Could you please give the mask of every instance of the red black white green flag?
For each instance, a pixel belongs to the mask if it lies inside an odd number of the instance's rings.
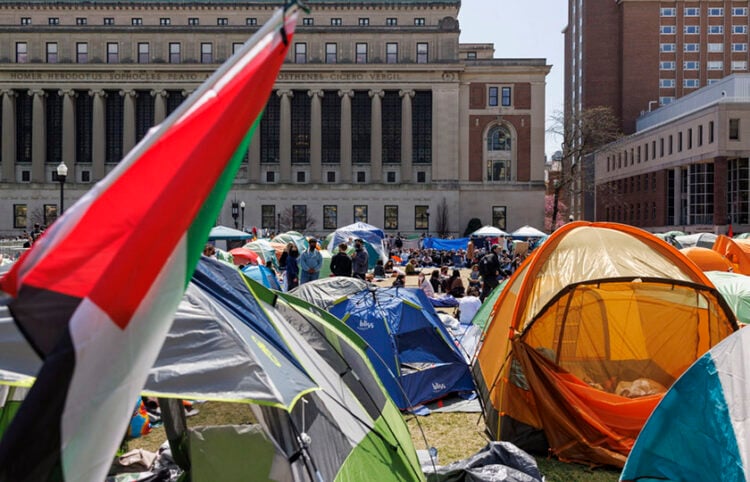
[[[45,362],[32,389],[0,443],[0,481],[47,480],[103,481],[124,435],[132,409],[169,328],[171,320],[201,254],[203,246],[235,176],[287,52],[296,21],[296,5],[283,12],[279,12],[162,124],[153,130],[123,160],[115,170],[66,211],[0,281],[0,288],[13,298],[9,306],[16,323]]]

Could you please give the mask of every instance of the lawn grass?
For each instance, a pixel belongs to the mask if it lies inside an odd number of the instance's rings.
[[[488,441],[483,434],[484,426],[479,413],[433,413],[429,416],[421,417],[406,415],[405,420],[412,436],[415,448],[419,450],[435,447],[438,451],[438,464],[443,465],[466,458],[484,447]],[[613,482],[618,480],[620,471],[600,468],[593,469],[583,465],[563,463],[543,456],[535,456],[540,471],[545,477],[547,482]],[[189,426],[253,423],[255,419],[249,407],[243,404],[209,402],[196,406],[200,413],[188,419]],[[160,426],[152,429],[150,434],[127,443],[130,449],[141,448],[155,453],[166,439],[164,428]]]

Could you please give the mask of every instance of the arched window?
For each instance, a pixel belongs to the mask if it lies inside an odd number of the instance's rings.
[[[503,126],[495,126],[489,131],[487,139],[487,151],[511,151],[511,136],[509,131]]]
[[[513,180],[512,169],[513,154],[512,143],[512,136],[510,131],[505,125],[495,125],[488,131],[486,139],[486,145],[487,181],[495,181],[508,182]]]

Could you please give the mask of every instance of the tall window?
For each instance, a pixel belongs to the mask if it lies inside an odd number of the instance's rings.
[[[279,163],[279,146],[280,104],[280,97],[273,91],[267,102],[260,124],[260,159],[262,163]]]
[[[354,205],[353,210],[354,218],[354,222],[368,223],[368,205]]]
[[[122,158],[123,152],[122,140],[123,128],[123,115],[124,97],[120,95],[119,91],[106,91],[105,140],[105,161],[111,163],[119,162]]]
[[[305,91],[299,91],[294,91],[291,101],[292,116],[291,125],[291,163],[310,163],[310,143],[311,121],[311,100]]]
[[[169,63],[181,63],[181,44],[176,42],[171,42],[173,43],[169,43]]]
[[[135,117],[136,117],[136,141],[140,141],[147,133],[150,128],[153,127],[155,121],[154,102],[154,97],[150,95],[150,91],[137,90]]]
[[[166,110],[167,116],[173,112],[177,109],[184,99],[183,94],[181,90],[167,90],[166,106]]]
[[[15,55],[16,63],[28,63],[28,44],[25,42],[16,42],[15,47],[15,52],[16,51]]]
[[[354,163],[370,163],[371,128],[371,100],[367,91],[355,91],[354,96],[351,101],[352,161]]]
[[[76,43],[76,63],[88,63],[88,44],[84,42]]]
[[[274,205],[261,205],[261,229],[275,230],[277,229],[276,222],[276,216],[275,212],[276,210]]]
[[[356,55],[355,62],[359,64],[366,64],[368,61],[368,43],[356,43]]]
[[[431,163],[432,131],[432,92],[428,90],[424,91],[416,91],[414,98],[412,100],[412,162],[418,164]]]
[[[201,63],[213,63],[213,45],[210,43],[201,43]]]
[[[511,87],[502,87],[501,92],[501,105],[505,107],[510,106],[512,102],[511,97]]]
[[[429,230],[429,206],[419,205],[415,207],[414,216],[415,214],[414,228],[417,230]]]
[[[47,42],[46,45],[46,63],[58,63],[58,44],[55,42]]]
[[[118,43],[114,42],[107,42],[107,63],[119,63],[119,47]]]
[[[302,64],[307,62],[307,44],[305,43],[299,42],[295,44],[295,63],[300,63]]]
[[[18,162],[27,163],[31,163],[32,142],[33,108],[32,110],[33,96],[28,94],[28,90],[24,89],[15,91],[16,95],[16,158]]]
[[[337,63],[337,43],[326,43],[325,46],[326,53],[325,62],[331,64]]]
[[[386,43],[386,63],[398,63],[398,43],[392,43],[388,42],[390,43]]]
[[[416,59],[417,63],[421,64],[428,63],[428,43],[420,42],[416,44]]]
[[[86,91],[77,91],[76,99],[75,126],[75,139],[76,161],[84,163],[88,163],[92,162],[93,117],[93,97]]]
[[[306,230],[307,226],[307,205],[292,205],[292,229],[298,231],[302,231]]]
[[[728,203],[727,208],[729,217],[732,223],[741,224],[748,224],[750,221],[750,202],[748,194],[750,190],[750,166],[747,158],[737,158],[729,161],[728,170],[728,193],[727,191]]]
[[[512,180],[511,172],[512,150],[510,133],[506,127],[497,125],[491,128],[487,136],[487,181],[508,181]]]
[[[150,63],[150,51],[148,43],[138,43],[137,47],[138,49],[138,63]]]
[[[499,88],[494,86],[488,88],[488,105],[491,106],[498,106],[498,102]]]
[[[688,203],[688,224],[714,224],[714,165],[710,163],[704,164],[693,164],[688,166],[688,183],[687,190],[689,202]]]
[[[398,91],[394,90],[386,90],[382,102],[381,130],[382,128],[382,161],[385,163],[397,163],[401,161],[401,135],[402,101]]]
[[[27,229],[27,204],[13,204],[14,212],[14,229]]]
[[[384,229],[398,230],[398,213],[399,212],[398,205],[385,205],[384,208]]]
[[[492,206],[492,225],[502,230],[506,229],[506,213],[507,209],[506,206]]]
[[[321,104],[321,161],[324,163],[340,163],[340,143],[341,121],[341,100],[336,91],[325,91]]]
[[[45,105],[46,115],[46,158],[47,162],[57,162],[62,161],[62,96],[58,95],[57,91],[46,91],[46,101]]]
[[[729,119],[729,140],[739,140],[740,125],[740,121],[738,118]]]
[[[333,230],[337,229],[337,205],[323,205],[323,229],[329,230]]]

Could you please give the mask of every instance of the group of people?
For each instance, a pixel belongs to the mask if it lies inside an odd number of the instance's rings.
[[[308,241],[308,248],[300,254],[296,245],[290,242],[285,249],[279,260],[279,265],[284,269],[287,290],[291,290],[302,284],[318,279],[322,268],[323,258],[317,247],[317,239],[311,237]],[[345,276],[359,278],[365,280],[368,272],[369,255],[363,244],[362,240],[358,239],[354,243],[354,251],[351,255],[347,254],[350,246],[346,243],[339,244],[337,253],[331,258],[330,269],[333,276]]]

